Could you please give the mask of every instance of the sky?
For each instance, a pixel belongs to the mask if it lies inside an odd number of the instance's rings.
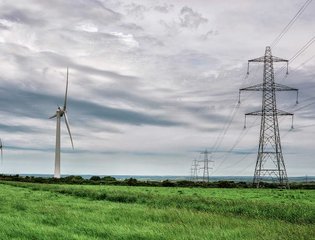
[[[254,170],[258,146],[260,117],[247,118],[247,128],[244,130],[244,113],[261,109],[261,93],[241,93],[241,104],[238,103],[239,88],[262,83],[263,69],[261,64],[250,65],[250,74],[246,76],[248,59],[264,56],[265,48],[271,44],[306,1],[302,0],[239,0],[210,0],[166,0],[149,1],[133,0],[57,0],[53,1],[31,0],[0,0],[0,137],[3,142],[3,160],[0,171],[7,174],[53,174],[54,162],[56,120],[47,118],[55,114],[58,105],[63,105],[66,80],[66,68],[69,67],[68,114],[74,145],[73,149],[65,126],[62,122],[61,174],[120,175],[189,175],[192,161],[203,159],[199,151],[210,150],[214,162],[211,174],[215,176],[244,175],[252,176]],[[315,122],[315,44],[311,44],[304,52],[290,62],[288,77],[282,69],[283,64],[275,63],[275,81],[299,89],[299,104],[295,105],[295,93],[285,92],[277,93],[277,105],[279,109],[294,113],[294,129],[291,129],[291,120],[288,116],[279,118],[283,154],[289,176],[315,175],[314,146]],[[290,60],[309,41],[314,38],[315,20],[315,2],[311,2],[305,10],[272,49],[272,55]]]

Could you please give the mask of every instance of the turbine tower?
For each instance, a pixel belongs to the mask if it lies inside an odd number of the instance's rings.
[[[65,93],[64,104],[62,108],[58,106],[56,113],[56,114],[49,118],[51,119],[56,118],[56,137],[55,156],[55,163],[54,178],[60,178],[60,126],[61,118],[64,117],[66,126],[70,137],[72,148],[74,150],[72,136],[70,130],[69,124],[67,116],[67,100],[68,84],[68,80],[69,72],[67,67],[67,72],[66,89]]]
[[[293,114],[277,109],[276,100],[276,91],[296,91],[298,96],[298,89],[293,88],[280,84],[275,83],[273,63],[276,62],[283,62],[287,63],[287,75],[288,73],[288,60],[272,56],[271,49],[268,45],[265,50],[265,55],[261,57],[254,59],[248,61],[248,67],[247,74],[249,74],[249,63],[254,62],[259,62],[264,63],[263,82],[264,83],[240,89],[239,92],[244,91],[262,91],[262,107],[261,111],[250,112],[245,114],[245,123],[244,127],[246,127],[246,116],[261,116],[261,123],[259,143],[257,159],[254,174],[253,184],[258,188],[259,188],[262,181],[270,177],[278,182],[279,186],[285,187],[289,187],[287,174],[281,147],[279,127],[278,120],[278,116],[285,116],[287,115],[292,116],[292,129],[293,127]],[[298,103],[298,98],[295,102]]]
[[[3,145],[1,137],[0,139],[0,143],[1,157],[1,172],[3,175],[4,170],[3,172]]]

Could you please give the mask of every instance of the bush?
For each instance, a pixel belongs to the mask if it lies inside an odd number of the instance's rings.
[[[164,180],[163,182],[162,180],[162,186],[165,187],[174,187],[175,185],[176,184],[168,180]]]
[[[237,186],[234,181],[219,181],[218,183],[218,187],[223,188],[235,188]]]

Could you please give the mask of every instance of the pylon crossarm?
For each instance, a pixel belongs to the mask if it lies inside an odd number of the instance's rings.
[[[280,116],[292,116],[295,114],[291,113],[281,110],[277,109],[277,115]]]
[[[250,62],[264,62],[265,60],[265,56],[263,56],[253,59],[248,60],[248,64]]]
[[[274,56],[272,56],[272,61],[275,62],[287,62],[288,64],[289,61],[285,59]]]
[[[238,103],[240,103],[241,97],[241,92],[244,91],[268,91],[271,89],[266,89],[266,87],[264,87],[264,84],[257,84],[255,85],[239,89],[239,99]],[[297,92],[296,103],[297,105],[298,103],[298,89],[287,86],[282,84],[274,83],[274,90],[277,91],[295,91]]]
[[[276,110],[276,112],[275,113],[271,112],[265,112],[264,115],[267,116],[275,116],[273,115],[282,116],[291,116],[292,118],[292,122],[291,129],[295,128],[294,127],[293,125],[294,115],[295,114],[291,113],[281,110]],[[247,124],[247,116],[263,116],[263,112],[261,111],[253,111],[255,112],[250,112],[245,114],[244,124],[244,128],[246,128]]]
[[[262,91],[263,89],[263,84],[257,84],[255,85],[243,88],[240,89],[240,91]]]
[[[263,84],[257,84],[255,85],[243,88],[242,88],[238,91],[260,91],[269,90],[271,89],[267,89]],[[298,91],[298,89],[287,86],[282,84],[274,83],[274,87],[273,87],[275,91]]]
[[[265,111],[264,115],[267,116],[271,116],[275,115],[282,116],[288,116],[286,115],[291,116],[295,114],[287,112],[280,110],[276,110],[276,112],[267,112]],[[245,114],[245,116],[262,116],[263,114],[263,112],[261,111],[253,111],[255,112],[250,112]]]
[[[250,112],[245,114],[245,116],[262,116],[263,112],[262,114],[262,111],[253,111],[255,112]]]
[[[274,85],[274,89],[277,91],[298,91],[298,89],[294,88],[281,84],[275,83]]]

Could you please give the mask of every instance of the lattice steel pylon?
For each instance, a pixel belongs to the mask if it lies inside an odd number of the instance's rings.
[[[191,181],[198,181],[198,169],[199,165],[197,160],[195,159],[192,164],[191,171]]]
[[[214,169],[208,165],[210,164],[208,163],[213,163],[214,161],[209,159],[209,153],[207,149],[204,151],[200,153],[204,155],[204,159],[202,161],[198,161],[203,163],[203,167],[201,169],[203,170],[203,174],[202,179],[204,182],[209,182],[210,180],[209,168],[210,169]]]
[[[263,82],[264,83],[240,89],[239,92],[244,91],[262,91],[262,107],[261,111],[250,112],[245,114],[245,128],[246,126],[246,116],[261,116],[261,122],[259,143],[257,159],[254,174],[253,183],[258,189],[264,180],[268,180],[270,177],[277,182],[280,187],[289,187],[287,174],[281,147],[279,127],[278,120],[278,116],[283,116],[287,115],[292,116],[292,129],[293,127],[293,114],[277,109],[276,100],[276,91],[297,91],[297,98],[296,103],[298,103],[298,89],[275,83],[273,63],[276,62],[287,62],[287,75],[288,73],[288,60],[272,56],[271,48],[267,45],[264,56],[254,59],[248,61],[248,67],[247,74],[249,74],[249,62],[260,62],[264,63]]]

